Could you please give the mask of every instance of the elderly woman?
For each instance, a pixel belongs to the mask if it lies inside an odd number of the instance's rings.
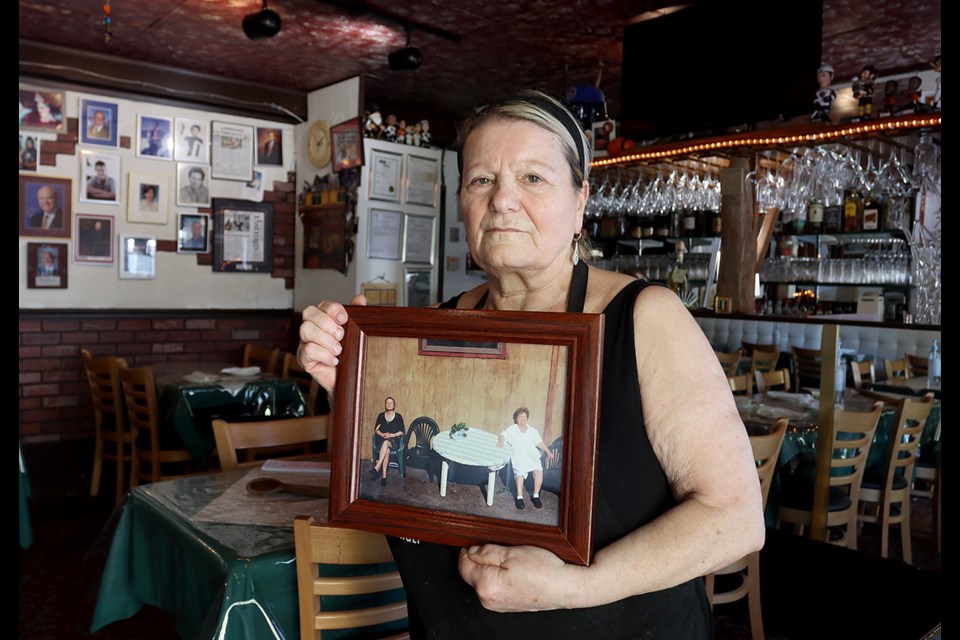
[[[534,486],[531,496],[531,501],[536,508],[543,508],[539,496],[543,480],[543,471],[540,457],[542,452],[547,456],[548,460],[553,458],[553,454],[541,438],[538,431],[528,424],[529,410],[525,407],[520,407],[513,414],[514,423],[505,429],[498,438],[497,446],[502,447],[508,442],[511,446],[513,453],[511,464],[516,481],[517,492],[515,502],[516,509],[521,509],[525,507],[522,490],[527,474],[532,474]]]
[[[487,282],[441,305],[455,308],[603,313],[605,321],[594,536],[597,551],[590,567],[570,565],[540,547],[487,545],[458,549],[412,540],[389,538],[407,592],[411,636],[432,638],[553,637],[600,638],[711,638],[711,610],[700,578],[762,547],[764,531],[759,483],[748,438],[712,347],[678,297],[665,287],[587,266],[580,256],[581,230],[588,194],[589,148],[577,121],[556,100],[538,92],[527,92],[478,108],[460,127],[458,158],[462,165],[459,195],[471,257],[486,270]],[[340,303],[324,301],[303,311],[298,361],[329,391],[333,389],[347,311]]]

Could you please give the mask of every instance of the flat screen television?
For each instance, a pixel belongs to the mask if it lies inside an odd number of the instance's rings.
[[[822,22],[822,0],[785,0],[779,3],[768,0],[702,0],[687,7],[654,19],[630,24],[624,27],[621,108],[620,118],[623,135],[636,141],[667,137],[716,135],[753,126],[760,122],[792,118],[812,111],[814,96],[818,88],[816,72],[821,63]]]

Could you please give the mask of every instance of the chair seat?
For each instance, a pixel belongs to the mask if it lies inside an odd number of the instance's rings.
[[[797,482],[786,481],[783,485],[781,500],[781,508],[805,510],[813,510],[813,485],[801,481]],[[845,490],[835,487],[830,487],[828,497],[828,511],[842,511],[851,507],[851,500]]]
[[[885,478],[883,474],[868,470],[865,474],[861,486],[862,489],[870,489],[880,491],[884,489],[885,485]],[[902,474],[895,474],[893,482],[893,490],[900,490],[905,489],[908,485],[908,483]]]

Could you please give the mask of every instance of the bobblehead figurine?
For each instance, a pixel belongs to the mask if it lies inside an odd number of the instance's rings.
[[[817,79],[819,87],[815,95],[814,103],[814,111],[811,117],[811,122],[830,122],[830,114],[831,106],[836,98],[836,93],[831,87],[833,79],[834,73],[833,67],[829,65],[822,65],[817,71]]]
[[[871,65],[867,65],[862,68],[860,75],[854,78],[852,82],[852,89],[854,97],[858,100],[858,121],[866,120],[872,118],[872,107],[874,83],[877,75],[877,71],[875,67]]]

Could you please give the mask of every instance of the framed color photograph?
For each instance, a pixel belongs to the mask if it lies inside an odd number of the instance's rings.
[[[127,218],[128,222],[152,224],[166,224],[168,218],[169,188],[170,181],[167,176],[156,174],[144,174],[131,172],[129,176],[128,197],[128,211]]]
[[[23,129],[30,129],[59,132],[65,130],[64,115],[64,92],[42,88],[25,87],[21,86],[19,90],[19,127]]]
[[[118,128],[118,104],[87,99],[80,99],[80,143],[87,145],[98,145],[117,148],[119,139]]]
[[[425,215],[405,214],[403,233],[404,238],[403,247],[403,261],[407,263],[415,263],[432,265],[434,261],[434,250],[435,244],[434,240],[435,216]]]
[[[256,165],[262,165],[283,166],[283,129],[275,128],[258,127],[256,130],[257,142],[257,148]]]
[[[362,144],[363,138],[360,128],[360,122],[357,118],[330,127],[333,150],[333,172],[362,166],[364,157]]]
[[[178,238],[177,247],[178,253],[191,253],[198,254],[210,252],[210,214],[205,214],[181,212],[178,215]]]
[[[72,217],[71,213],[72,197],[71,193],[72,183],[71,179],[29,175],[19,175],[19,235],[58,238],[69,238],[71,234]]]
[[[40,288],[53,288],[66,289],[68,282],[68,251],[66,243],[35,243],[29,242],[27,246],[27,287],[31,289]]]
[[[173,136],[173,119],[169,117],[138,114],[137,137],[135,144],[136,156],[161,160],[172,160],[174,143]]]
[[[37,170],[38,160],[40,156],[40,147],[41,141],[39,136],[35,134],[27,134],[21,133],[19,136],[19,170],[34,172]]]
[[[257,203],[248,201],[217,198],[213,200],[214,220],[213,261],[213,272],[260,273],[271,273],[273,268],[273,203]]]
[[[201,164],[209,164],[209,122],[205,120],[177,117],[175,123],[174,159],[179,162],[189,162]]]
[[[252,179],[254,159],[254,130],[253,126],[213,121],[212,126],[211,153],[211,178],[248,182]]]
[[[124,279],[154,279],[156,274],[156,240],[154,236],[134,234],[121,234],[119,241],[119,278]]]
[[[210,166],[187,163],[177,163],[177,195],[176,204],[180,206],[209,207],[211,203],[209,187],[209,180]]]
[[[400,202],[400,187],[402,159],[402,155],[373,149],[371,155],[370,176],[369,174],[370,187],[369,198],[375,199]]]
[[[76,226],[74,248],[74,260],[78,263],[109,265],[114,263],[114,217],[99,215],[77,213],[76,218]]]
[[[329,520],[330,524],[459,547],[488,543],[537,546],[551,551],[565,561],[588,566],[591,560],[599,386],[603,325],[603,315],[350,306],[339,366],[335,417],[330,440],[333,444]],[[373,472],[376,422],[387,397],[395,398],[397,410],[411,421],[402,441],[408,463],[403,477],[391,469],[384,485]],[[517,510],[514,503],[517,485],[512,461],[524,454],[526,444],[514,437],[520,417],[551,450],[540,459],[543,472],[542,508]],[[422,338],[458,342],[505,343],[505,358],[424,357],[417,353]],[[463,393],[463,380],[468,378],[476,393]]]
[[[440,163],[438,159],[407,155],[406,191],[405,202],[412,204],[417,204],[435,208],[438,204]]]
[[[120,201],[121,156],[117,153],[104,152],[84,149],[79,151],[81,171],[78,198],[80,202],[117,205]]]

